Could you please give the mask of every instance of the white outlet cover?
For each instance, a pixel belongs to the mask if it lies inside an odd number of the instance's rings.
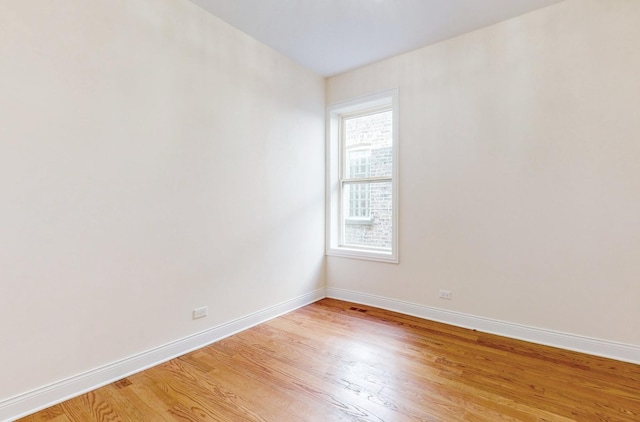
[[[451,300],[452,296],[452,295],[451,291],[445,290],[440,290],[439,293],[439,297],[443,299]]]
[[[208,313],[208,307],[204,306],[206,307],[203,307],[197,308],[193,310],[193,319],[196,319],[206,317]]]

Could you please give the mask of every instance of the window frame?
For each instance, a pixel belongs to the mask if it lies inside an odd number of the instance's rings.
[[[398,175],[399,137],[398,122],[399,118],[398,107],[398,89],[393,89],[334,104],[328,106],[326,116],[326,255],[395,263],[399,263],[398,244],[399,221],[398,202]],[[371,114],[384,109],[392,111],[392,173],[390,179],[392,186],[392,219],[391,250],[380,248],[343,244],[343,229],[349,219],[344,214],[344,202],[342,187],[344,179],[342,172],[345,171],[346,151],[342,144],[343,140],[343,119],[361,115]]]

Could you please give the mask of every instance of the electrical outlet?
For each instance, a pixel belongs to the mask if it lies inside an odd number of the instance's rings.
[[[447,290],[440,290],[439,293],[439,297],[442,299],[451,300],[452,298],[452,292]]]
[[[208,307],[204,306],[206,307],[203,307],[197,308],[193,310],[193,319],[197,319],[202,318],[207,316],[208,312]]]

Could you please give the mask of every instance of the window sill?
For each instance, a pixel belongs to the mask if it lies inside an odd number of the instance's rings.
[[[390,263],[399,263],[397,255],[389,251],[382,251],[344,247],[328,248],[325,255],[348,258],[374,261]]]
[[[345,224],[350,225],[373,225],[373,220],[370,218],[348,218],[346,219],[345,220]]]

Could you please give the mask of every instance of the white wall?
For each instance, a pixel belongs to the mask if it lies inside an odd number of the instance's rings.
[[[633,345],[640,345],[640,164],[640,0],[570,0],[491,27],[331,78],[326,89],[329,104],[398,86],[400,106],[400,265],[328,257],[327,286],[483,317]],[[438,289],[453,290],[453,301],[438,300]]]
[[[324,287],[324,80],[184,0],[55,1],[2,0],[0,12],[0,400],[149,349]],[[190,318],[193,307],[209,305],[210,317],[195,321]]]

